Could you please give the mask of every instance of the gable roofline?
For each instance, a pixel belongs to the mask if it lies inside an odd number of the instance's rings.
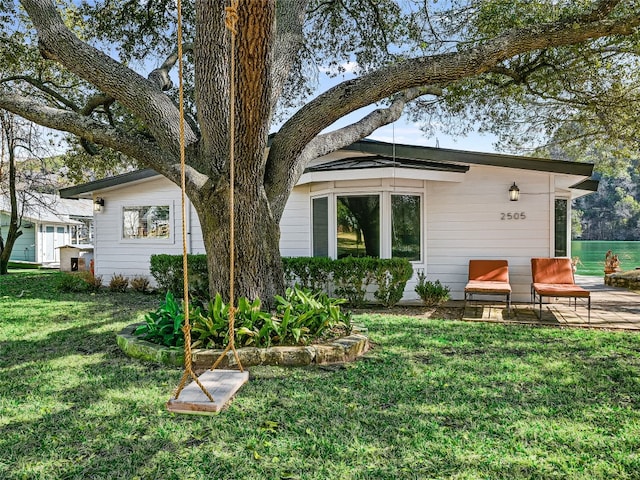
[[[568,174],[590,177],[593,172],[594,164],[536,157],[525,157],[505,154],[477,152],[422,146],[395,144],[368,139],[363,139],[343,148],[343,150],[354,151],[391,157],[397,157],[440,162],[448,162],[494,166],[555,173]]]
[[[590,178],[593,172],[594,164],[534,157],[525,157],[505,154],[474,152],[459,150],[400,144],[395,144],[369,139],[363,139],[341,149],[343,151],[359,152],[366,155],[373,155],[407,163],[411,162],[416,169],[419,162],[428,162],[428,166],[420,167],[424,169],[437,169],[436,164],[441,164],[444,169],[451,169],[455,165],[474,164],[554,173],[575,175]],[[60,190],[60,197],[65,198],[88,196],[92,191],[109,189],[125,184],[151,178],[161,174],[152,169],[143,169],[66,188]],[[356,164],[359,162],[344,162],[340,165],[333,163],[334,170],[347,170],[351,168],[366,168]],[[309,171],[319,169],[320,165],[309,167]]]
[[[154,177],[160,175],[159,173],[152,169],[143,169],[89,182],[66,188],[60,189],[59,193],[62,198],[70,198],[84,195],[97,190],[103,190],[115,187],[121,185]]]
[[[378,168],[390,168],[388,167],[438,171],[458,173],[464,173],[469,170],[469,166],[457,163],[439,162],[402,158],[397,157],[393,158],[381,155],[368,155],[364,156],[350,157],[318,164],[305,169],[305,173],[347,170],[367,169]]]

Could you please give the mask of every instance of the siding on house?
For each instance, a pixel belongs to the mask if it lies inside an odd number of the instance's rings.
[[[310,221],[311,219],[310,190],[308,185],[302,185],[294,188],[285,207],[280,224],[281,233],[280,240],[280,251],[283,256],[298,257],[311,255],[311,230]]]
[[[23,234],[17,238],[17,239],[12,250],[10,260],[15,261],[21,261],[36,262],[36,230],[37,226],[34,226],[30,228],[22,228]],[[0,212],[0,231],[5,242],[8,234],[10,220],[10,216]]]
[[[181,201],[179,188],[164,177],[158,176],[147,181],[125,185],[116,190],[103,191],[100,196],[106,201],[103,211],[95,214],[95,230],[96,240],[94,248],[95,270],[96,275],[102,276],[105,284],[115,273],[130,277],[141,275],[149,276],[149,260],[151,255],[161,253],[182,255],[181,221]],[[171,229],[169,239],[122,239],[123,207],[150,206],[153,205],[169,205]],[[191,218],[197,223],[197,217],[194,213]],[[196,244],[196,249],[201,247],[202,241]]]
[[[426,185],[427,209],[426,227],[427,255],[425,270],[430,281],[437,279],[451,288],[452,298],[463,298],[470,259],[508,259],[514,299],[520,301],[529,300],[531,279],[530,258],[538,256],[554,256],[553,207],[556,194],[552,175],[528,171],[507,171],[495,167],[475,166],[470,169],[464,182],[459,184],[445,184],[430,182]],[[520,200],[514,203],[508,199],[507,192],[515,177],[521,190]],[[519,218],[510,220],[506,218],[508,213],[517,214]],[[526,218],[521,218],[523,212]]]
[[[450,287],[453,299],[462,299],[470,259],[504,259],[508,261],[514,301],[529,301],[531,280],[530,261],[532,257],[549,257],[555,255],[555,199],[568,199],[588,193],[593,188],[583,182],[591,174],[592,166],[576,163],[405,146],[415,158],[442,162],[442,168],[409,169],[412,164],[389,158],[383,160],[398,167],[375,168],[367,165],[368,157],[357,157],[352,170],[313,169],[305,173],[290,195],[281,220],[280,250],[283,256],[310,256],[312,252],[312,200],[327,195],[329,255],[336,254],[336,197],[340,195],[381,194],[381,257],[391,255],[391,194],[421,195],[422,200],[421,219],[421,259],[413,263],[414,271],[424,270],[429,280],[439,280]],[[112,274],[149,275],[149,259],[152,254],[163,253],[181,255],[182,251],[180,190],[175,184],[151,171],[143,171],[121,178],[108,179],[69,189],[68,196],[88,195],[101,196],[105,201],[104,211],[95,215],[96,240],[95,249],[96,273],[108,280]],[[170,205],[171,235],[169,239],[122,239],[122,211],[125,206],[144,206],[149,205]],[[187,222],[190,253],[205,253],[200,223],[194,209],[189,205]],[[419,300],[414,291],[415,275],[406,286],[404,300]],[[516,202],[509,201],[508,190],[514,182],[520,187],[520,199]],[[374,142],[360,142],[359,148],[376,150],[390,146]],[[345,152],[324,158],[326,160],[344,159]],[[582,182],[585,186],[571,187]]]

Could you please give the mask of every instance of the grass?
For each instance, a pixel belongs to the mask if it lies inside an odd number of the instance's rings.
[[[388,315],[363,314],[356,319],[368,327],[375,346],[362,360],[347,365],[298,369],[251,367],[251,378],[225,412],[213,417],[176,416],[165,412],[164,405],[182,372],[125,358],[115,345],[114,334],[140,314],[157,306],[159,297],[132,293],[62,294],[52,289],[57,273],[20,272],[0,279],[0,479],[427,479],[516,479],[520,478],[627,479],[640,478],[640,337],[635,333],[571,330],[456,322]]]

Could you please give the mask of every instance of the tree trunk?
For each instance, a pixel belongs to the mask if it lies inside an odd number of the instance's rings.
[[[7,148],[9,159],[9,198],[11,207],[9,228],[6,241],[1,249],[0,256],[0,275],[6,275],[8,272],[8,263],[15,243],[18,237],[23,233],[19,228],[18,206],[16,188],[16,175],[15,156],[16,140],[14,136],[12,119],[5,116],[3,119],[3,133],[7,142]]]
[[[271,305],[274,295],[284,292],[284,277],[279,247],[280,232],[279,226],[272,216],[263,188],[259,185],[244,184],[236,187],[234,200],[235,208],[235,231],[234,248],[235,252],[234,293],[236,298],[242,296],[252,299],[260,298],[266,306]],[[228,189],[221,189],[213,195],[209,201],[194,203],[202,225],[202,232],[206,251],[209,276],[209,289],[212,299],[219,292],[227,302],[229,298],[230,270],[230,249],[229,194]]]
[[[8,274],[8,265],[9,261],[15,242],[19,236],[21,236],[23,232],[18,230],[17,223],[11,222],[7,236],[7,240],[0,254],[0,275],[4,275]]]

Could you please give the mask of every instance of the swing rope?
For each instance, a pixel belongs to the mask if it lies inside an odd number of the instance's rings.
[[[199,380],[192,367],[191,332],[189,304],[189,292],[186,224],[186,207],[185,140],[183,65],[182,30],[182,21],[181,0],[177,0],[177,32],[178,42],[177,47],[179,87],[179,134],[181,178],[181,201],[182,223],[183,269],[183,296],[184,324],[182,328],[184,339],[184,353],[185,369],[179,384],[174,394],[174,398],[178,398],[185,386],[188,379],[192,378],[209,400],[214,403],[213,397]]]
[[[179,133],[181,177],[182,231],[183,255],[183,276],[184,294],[183,298],[184,312],[184,324],[182,328],[184,337],[184,345],[185,369],[179,384],[174,393],[174,399],[178,398],[190,377],[195,382],[211,402],[215,402],[212,396],[201,382],[193,371],[191,343],[191,329],[189,311],[189,295],[186,220],[185,124],[183,70],[182,23],[181,0],[177,0],[177,28],[178,44],[177,48],[179,85]],[[232,0],[231,6],[226,8],[225,26],[231,33],[230,97],[230,153],[229,166],[230,170],[229,197],[230,220],[229,255],[229,340],[226,347],[210,369],[213,370],[218,366],[228,351],[232,350],[240,371],[244,371],[235,346],[235,317],[234,294],[235,266],[235,223],[234,200],[235,174],[235,38],[237,34],[238,0]]]

